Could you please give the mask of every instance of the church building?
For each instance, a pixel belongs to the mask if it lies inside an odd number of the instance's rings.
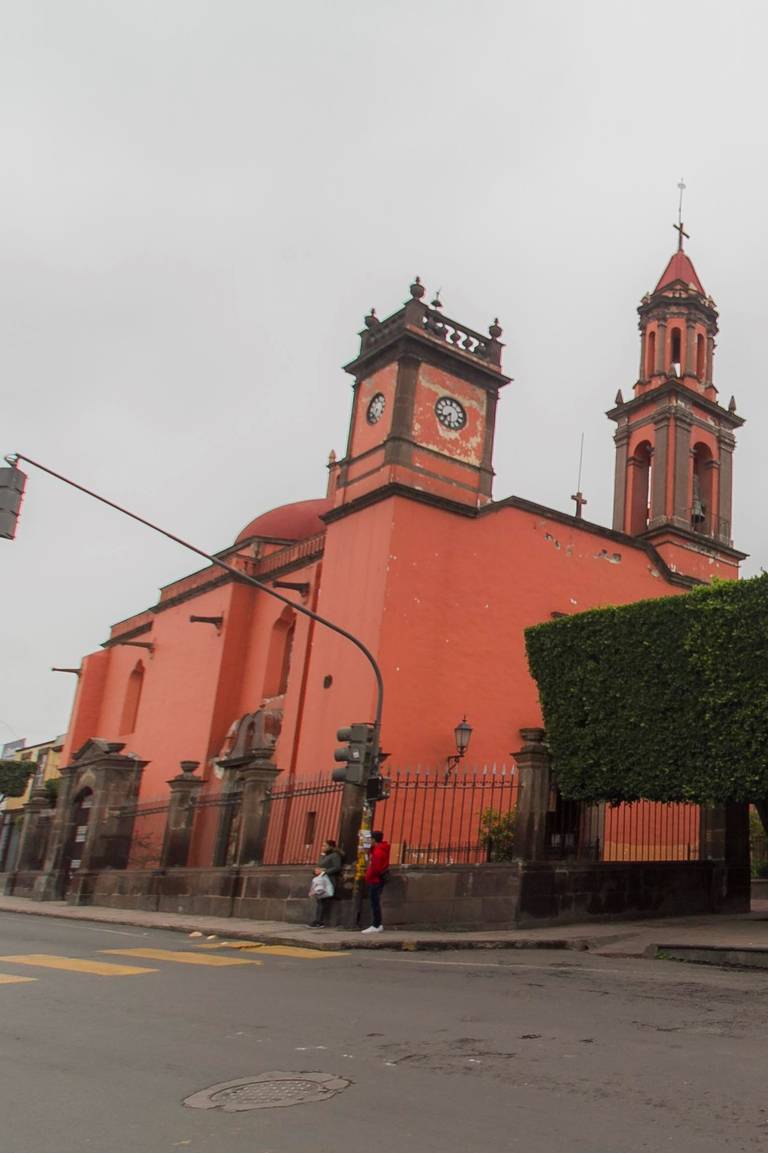
[[[493,490],[494,427],[511,378],[504,373],[502,329],[495,319],[484,334],[448,318],[416,278],[403,307],[381,321],[372,310],[365,318],[358,354],[345,367],[353,385],[346,453],[329,464],[327,493],[258,514],[220,555],[226,561],[351,632],[369,648],[381,667],[385,688],[381,742],[392,766],[439,766],[453,750],[455,724],[465,716],[472,725],[471,763],[506,761],[520,745],[520,728],[542,724],[536,687],[527,669],[524,628],[562,614],[686,591],[699,582],[737,577],[742,554],[731,542],[734,431],[743,423],[733,400],[721,405],[713,374],[718,312],[682,244],[678,246],[654,288],[640,303],[640,353],[638,377],[618,393],[607,416],[616,424],[613,526],[589,523],[577,493],[575,516]],[[198,762],[203,796],[213,797],[228,786],[223,765],[243,736],[243,722],[261,712],[273,719],[279,781],[297,781],[331,771],[339,727],[374,718],[375,684],[368,664],[346,639],[216,567],[205,567],[162,589],[158,602],[113,626],[101,649],[84,657],[61,763],[67,765],[89,740],[105,742],[143,765],[133,792],[141,802],[165,798],[180,761]]]

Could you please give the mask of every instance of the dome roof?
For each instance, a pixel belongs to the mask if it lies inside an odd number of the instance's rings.
[[[319,517],[333,508],[333,500],[321,498],[288,504],[263,513],[247,525],[238,536],[235,543],[239,544],[255,537],[289,541],[296,541],[306,539],[324,531],[326,527]]]

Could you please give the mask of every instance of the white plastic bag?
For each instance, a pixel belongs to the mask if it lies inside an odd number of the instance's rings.
[[[334,896],[334,886],[332,880],[324,873],[314,876],[310,886],[309,896],[322,899]]]

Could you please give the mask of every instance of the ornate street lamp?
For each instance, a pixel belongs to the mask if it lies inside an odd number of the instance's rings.
[[[454,729],[454,734],[456,749],[456,753],[448,757],[446,764],[446,777],[452,772],[465,755],[468,749],[473,730],[471,725],[467,721],[466,715],[462,720]]]

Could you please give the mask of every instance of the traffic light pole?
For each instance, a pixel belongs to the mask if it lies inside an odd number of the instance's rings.
[[[4,457],[8,464],[15,468],[18,461],[22,461],[60,481],[156,532],[232,575],[238,581],[255,587],[292,608],[296,612],[311,619],[345,638],[361,652],[370,664],[376,682],[376,706],[371,745],[371,763],[375,766],[378,762],[384,689],[381,671],[373,655],[363,642],[348,630],[290,599],[256,578],[248,575],[216,556],[208,553],[189,542],[46,466],[20,453],[14,453]]]

